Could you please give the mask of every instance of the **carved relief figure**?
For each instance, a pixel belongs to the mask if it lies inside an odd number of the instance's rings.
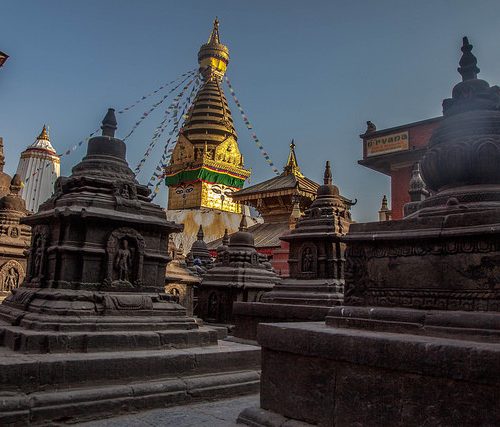
[[[306,247],[303,252],[302,255],[302,272],[312,272],[313,270],[313,260],[314,258],[310,247]]]
[[[3,290],[6,291],[11,291],[19,286],[19,274],[14,267],[10,267],[4,281],[3,286]]]
[[[10,237],[13,238],[18,238],[19,236],[19,231],[17,227],[13,227],[12,229],[11,227],[10,233]]]
[[[33,269],[32,274],[32,278],[36,278],[40,276],[42,259],[43,255],[44,248],[43,247],[43,239],[40,235],[36,240],[34,251]]]
[[[23,266],[16,260],[10,260],[1,266],[0,271],[0,292],[9,292],[18,287],[22,282],[24,280],[25,274]]]
[[[124,281],[129,281],[129,273],[132,267],[132,255],[129,249],[129,243],[126,239],[122,239],[120,243],[120,249],[118,249],[115,259],[115,268],[118,272],[118,276],[119,280]]]
[[[210,294],[208,301],[208,317],[211,318],[216,319],[217,317],[218,300],[217,296],[215,292],[214,292]]]

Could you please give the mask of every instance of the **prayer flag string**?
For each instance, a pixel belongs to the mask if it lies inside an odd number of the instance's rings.
[[[136,122],[130,131],[123,139],[123,141],[127,140],[134,132],[143,121],[160,105],[167,99],[170,94],[178,89],[185,81],[189,79],[190,75],[188,75],[165,95],[158,101],[152,105],[152,107],[142,114],[138,121]]]
[[[175,120],[178,114],[179,104],[180,101],[191,84],[199,79],[198,74],[186,84],[174,99],[167,109],[165,110],[163,119],[160,123],[156,128],[153,135],[151,142],[150,142],[146,151],[133,172],[137,175],[145,164],[147,158],[148,158],[161,136],[172,120]],[[187,98],[189,99],[191,95]],[[194,85],[193,88],[194,91]]]
[[[148,98],[152,96],[173,84],[180,80],[181,78],[195,74],[197,71],[197,69],[193,69],[179,76],[180,77],[169,82],[164,84],[155,90],[146,95],[144,95],[140,98],[130,105],[118,111],[117,114],[122,114],[130,110]]]
[[[276,167],[254,131],[253,132],[253,127],[243,109],[240,102],[236,96],[235,92],[228,77],[224,75],[224,77],[234,101],[241,115],[244,122],[260,152],[263,156],[276,175],[280,175],[279,171]]]

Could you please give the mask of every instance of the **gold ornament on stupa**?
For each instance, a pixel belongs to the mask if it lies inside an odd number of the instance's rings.
[[[242,156],[237,143],[237,135],[229,107],[222,88],[222,80],[229,61],[229,49],[220,42],[219,21],[215,19],[213,29],[207,42],[200,47],[198,58],[203,84],[196,96],[179,136],[169,165],[165,170],[166,184],[169,188],[168,210],[173,210],[205,207],[228,212],[241,213],[241,206],[232,200],[233,193],[241,189],[251,172],[244,168]]]

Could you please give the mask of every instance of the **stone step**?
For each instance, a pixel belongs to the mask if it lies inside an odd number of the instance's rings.
[[[135,412],[152,408],[165,407],[204,401],[210,401],[254,393],[259,390],[260,374],[257,370],[246,370],[193,376],[164,378],[147,381],[126,383],[97,387],[43,391],[27,394],[0,395],[0,426],[20,426],[53,423],[72,423],[78,421],[85,421],[130,412]]]

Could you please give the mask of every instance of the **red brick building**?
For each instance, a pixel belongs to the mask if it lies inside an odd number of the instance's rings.
[[[370,121],[366,132],[360,136],[363,141],[363,159],[357,162],[362,165],[389,176],[391,180],[391,203],[392,219],[401,219],[403,215],[403,206],[410,201],[408,191],[412,168],[415,163],[421,160],[433,131],[440,123],[442,116],[411,123],[378,131]]]

